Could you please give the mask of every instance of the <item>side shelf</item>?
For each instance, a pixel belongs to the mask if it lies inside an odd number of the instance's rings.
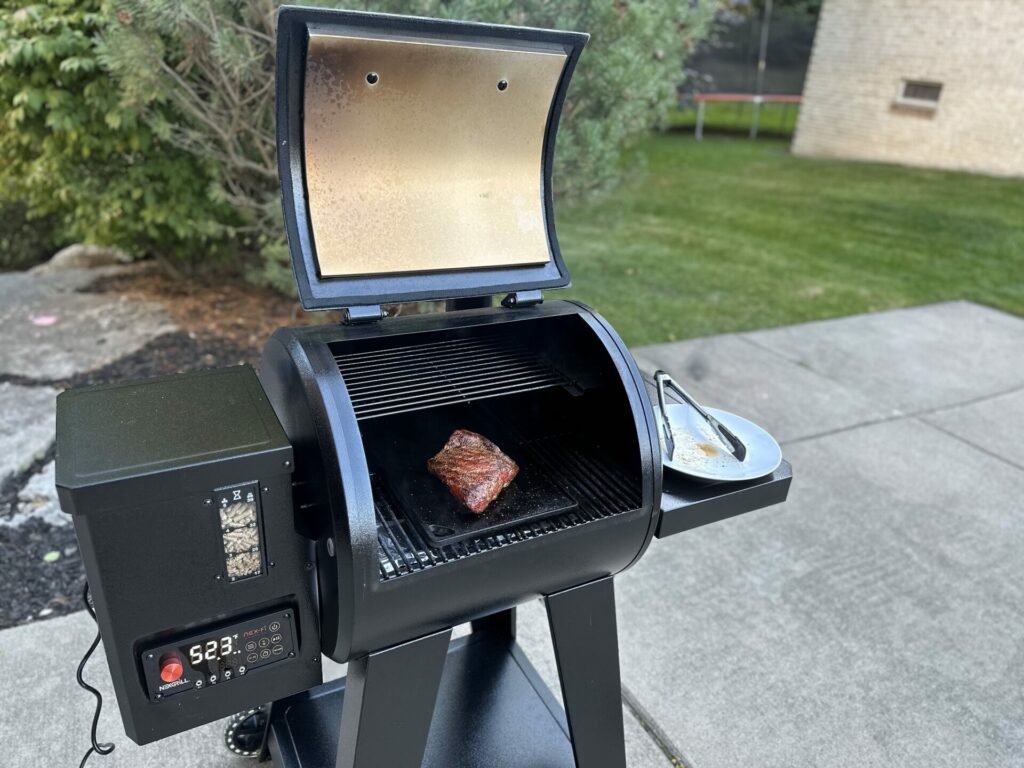
[[[792,468],[785,459],[774,473],[766,477],[751,481],[736,483],[707,483],[678,476],[669,470],[664,473],[660,518],[655,536],[661,538],[697,528],[715,522],[783,502],[787,497],[792,478]]]
[[[655,534],[656,538],[662,538],[780,503],[786,500],[792,478],[792,469],[790,463],[784,460],[772,475],[750,481],[711,483],[686,477],[669,470],[664,470],[660,519]],[[656,388],[651,375],[643,374],[648,396],[652,404],[656,402]],[[673,392],[666,394],[674,402],[680,402]]]

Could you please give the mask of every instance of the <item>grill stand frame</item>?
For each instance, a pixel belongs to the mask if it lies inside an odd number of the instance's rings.
[[[613,579],[608,577],[548,596],[545,600],[554,650],[576,764],[577,768],[625,768],[626,764],[617,632]]]
[[[357,768],[421,768],[492,768],[497,764],[510,766],[543,764],[551,768],[573,768],[575,762],[565,714],[514,638],[515,608],[497,612],[472,623],[473,632],[452,642],[443,661],[444,670],[433,710],[425,720],[431,731],[425,743],[408,741],[403,761],[382,763],[369,758]],[[270,727],[270,752],[275,768],[325,768],[346,740],[331,724],[343,718],[348,702],[348,678],[340,678],[276,704]],[[387,712],[377,735],[385,741],[406,741],[406,734],[397,728],[402,722]],[[399,696],[409,689],[408,680],[400,688]],[[406,646],[437,638],[435,634]],[[593,766],[623,766],[625,762]]]
[[[336,768],[371,768],[385,766],[418,768],[422,762],[452,632],[448,629],[407,643],[355,659],[349,663],[340,730],[348,736],[338,741]],[[395,696],[395,690],[403,691],[401,695]]]
[[[336,768],[421,768],[452,630],[450,629],[350,662],[342,713],[341,734],[356,732],[355,738],[339,738]],[[576,768],[626,768],[613,578],[607,577],[545,597],[545,601],[560,680]],[[514,645],[515,608],[490,615],[471,624],[473,632],[488,634],[494,640]],[[410,692],[400,697],[393,696],[396,689]]]

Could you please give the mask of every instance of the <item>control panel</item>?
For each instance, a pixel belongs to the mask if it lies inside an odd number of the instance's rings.
[[[228,684],[269,665],[294,657],[296,648],[293,611],[286,610],[204,631],[173,643],[151,647],[142,652],[141,660],[150,700],[159,701],[186,691],[196,692],[214,686]]]

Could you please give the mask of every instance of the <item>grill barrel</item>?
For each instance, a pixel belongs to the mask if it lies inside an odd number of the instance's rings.
[[[296,452],[296,479],[309,499],[297,524],[317,542],[321,603],[321,642],[324,653],[340,662],[586,582],[616,574],[633,563],[653,537],[661,481],[659,444],[642,378],[621,341],[601,318],[573,302],[555,302],[513,310],[498,308],[393,318],[379,325],[281,329],[267,342],[260,377]],[[509,524],[498,531],[444,546],[433,545],[424,535],[414,509],[388,482],[395,472],[416,472],[455,427],[470,428],[468,421],[503,448],[527,458],[554,488],[572,498],[576,506],[565,512]],[[387,465],[402,450],[414,456],[407,464]],[[426,432],[420,453],[405,444]]]

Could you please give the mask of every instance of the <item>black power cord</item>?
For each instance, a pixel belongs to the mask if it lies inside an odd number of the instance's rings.
[[[84,768],[88,759],[94,752],[100,755],[108,755],[114,751],[115,746],[111,743],[100,743],[97,739],[97,729],[103,702],[102,695],[98,690],[84,681],[83,676],[83,671],[87,662],[96,649],[101,639],[98,629],[97,634],[86,652],[77,668],[76,677],[79,686],[93,694],[96,699],[96,706],[91,728],[91,745],[80,762],[79,768]],[[88,583],[86,583],[83,593],[83,600],[86,609],[95,622],[96,614],[92,602]]]

